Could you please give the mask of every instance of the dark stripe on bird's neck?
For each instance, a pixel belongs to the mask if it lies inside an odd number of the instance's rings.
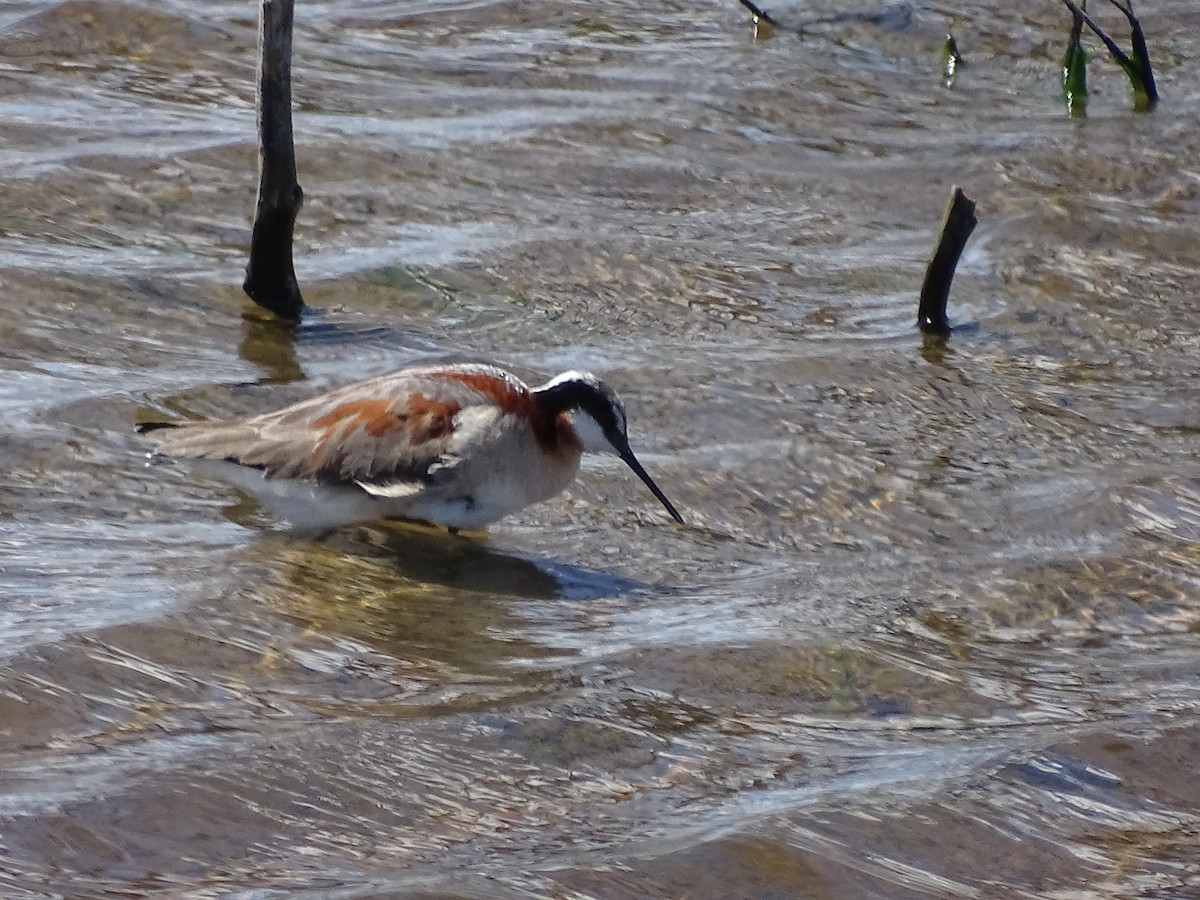
[[[539,406],[548,414],[553,416],[576,409],[591,409],[606,402],[593,385],[584,381],[572,379],[555,383],[534,390],[533,394],[538,401]]]

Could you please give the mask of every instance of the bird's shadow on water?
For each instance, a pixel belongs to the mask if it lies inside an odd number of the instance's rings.
[[[314,632],[348,637],[413,666],[486,675],[508,685],[516,684],[508,668],[514,661],[541,671],[545,660],[576,653],[567,635],[587,626],[585,603],[642,593],[647,585],[552,559],[530,558],[495,549],[480,539],[457,536],[417,525],[387,522],[344,529],[314,539],[276,533],[256,545],[267,554],[276,573],[256,590],[280,614]],[[425,675],[440,683],[443,675]]]
[[[407,576],[473,593],[502,594],[530,600],[595,600],[648,590],[648,584],[552,558],[529,558],[499,550],[478,539],[446,534],[421,535],[429,540],[413,540],[413,528],[402,524],[391,524],[377,533],[385,535],[384,545],[397,569]]]
[[[650,584],[546,557],[531,557],[497,549],[481,537],[452,535],[444,530],[405,522],[383,522],[373,525],[337,531],[319,538],[322,544],[337,552],[386,562],[396,575],[411,582],[444,587],[457,592],[543,601],[556,600],[581,601],[609,598],[654,590]]]

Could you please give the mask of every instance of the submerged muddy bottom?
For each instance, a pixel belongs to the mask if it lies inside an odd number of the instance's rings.
[[[1055,94],[1065,22],[1054,4],[1016,16],[976,4],[955,9],[957,42],[970,63],[949,88],[938,79],[944,19],[931,10],[755,38],[738,4],[371,3],[344,9],[300,0],[296,40],[297,147],[305,192],[296,265],[314,315],[293,331],[248,312],[239,291],[254,187],[253,4],[1,3],[0,264],[0,892],[6,897],[1185,897],[1199,894],[1200,472],[1197,456],[1199,142],[1192,119],[1199,52],[1182,3],[1144,17],[1164,101],[1153,114],[1133,114],[1122,75],[1097,59],[1088,119],[1069,119]],[[228,486],[148,461],[131,425],[141,417],[255,412],[418,360],[487,358],[529,375],[592,368],[625,396],[635,451],[689,522],[679,529],[620,462],[595,460],[569,494],[503,522],[481,541],[393,525],[346,529],[319,540],[282,532]],[[955,280],[950,343],[924,342],[912,326],[922,267],[952,182],[978,201],[981,223]]]

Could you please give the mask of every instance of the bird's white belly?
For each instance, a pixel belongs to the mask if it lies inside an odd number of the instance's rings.
[[[481,529],[512,513],[561,492],[574,476],[576,469],[573,465],[550,480],[540,471],[541,479],[513,477],[514,473],[496,473],[502,477],[454,479],[432,487],[418,487],[411,493],[396,497],[373,496],[357,486],[328,485],[300,479],[268,479],[261,470],[225,461],[195,460],[192,464],[196,470],[234,485],[256,499],[266,513],[300,531],[319,531],[386,518],[409,518],[466,530]]]
[[[458,485],[451,489],[441,488],[417,493],[396,504],[395,511],[388,514],[418,519],[463,529],[476,529],[485,527],[536,502],[553,495],[542,491],[531,492],[518,483],[499,480],[470,486]]]
[[[310,481],[294,479],[267,479],[261,470],[225,461],[195,460],[192,464],[196,471],[215,477],[240,489],[255,499],[265,512],[299,531],[323,531],[346,525],[369,521],[390,515],[385,509],[386,501],[376,500],[357,488],[325,485]]]

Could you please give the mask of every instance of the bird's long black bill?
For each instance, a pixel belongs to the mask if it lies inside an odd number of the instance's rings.
[[[632,450],[625,448],[619,455],[637,475],[663,505],[677,523],[684,524],[682,517],[644,469],[633,454]]]

